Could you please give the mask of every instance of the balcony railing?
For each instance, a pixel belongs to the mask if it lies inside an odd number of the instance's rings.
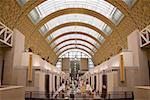
[[[141,31],[140,34],[140,47],[148,47],[149,49],[150,45],[150,25],[148,26]]]
[[[13,37],[13,31],[7,27],[2,23],[0,21],[0,45],[1,47],[6,46],[12,47]]]

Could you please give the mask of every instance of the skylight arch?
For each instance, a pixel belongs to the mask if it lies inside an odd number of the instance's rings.
[[[100,47],[99,43],[90,37],[82,34],[68,34],[70,35],[65,35],[52,42],[51,45],[52,47],[56,47],[54,46],[65,40],[72,39],[70,38],[74,39],[72,38],[77,38],[85,40],[87,40],[92,43],[97,47],[99,48]]]
[[[63,48],[62,48],[56,52],[56,54],[60,54],[59,53],[64,51],[70,48],[81,48],[85,50],[93,55],[94,55],[94,52],[90,49],[87,47],[82,45],[78,45],[74,44],[75,45],[69,45]]]
[[[105,32],[103,32],[99,29],[94,26],[92,26],[92,25],[80,22],[68,22],[70,23],[65,23],[55,27],[55,28],[52,29],[48,31],[46,35],[44,35],[45,39],[47,37],[54,32],[62,28],[72,26],[80,26],[89,28],[95,31],[101,35],[105,38],[108,36],[105,34],[103,33]],[[106,27],[104,26],[105,31],[109,31],[110,34],[107,34],[109,35],[112,33],[110,33],[111,29],[110,31],[106,25]],[[42,33],[42,35],[43,35],[43,34]]]
[[[76,36],[77,35],[81,35],[84,36],[81,38],[84,38],[85,35],[86,36],[92,39],[97,42],[98,46],[99,45],[103,44],[96,38],[91,35],[87,34],[88,33],[78,32],[66,32],[68,33],[64,33],[60,35],[55,38],[51,39],[52,40],[47,42],[50,44],[64,36],[75,35]],[[48,37],[47,40],[50,38],[52,37]],[[76,38],[77,37],[75,37],[75,38]]]
[[[58,52],[55,54],[59,56],[61,53],[70,49],[79,49],[84,51],[91,55],[93,58],[94,54],[90,49],[89,51],[89,49],[82,46],[67,46],[66,48],[62,49]]]
[[[121,1],[125,2],[124,3],[130,7],[130,6],[134,5],[134,3],[138,0],[119,0]],[[20,4],[18,5],[24,6],[28,1],[32,1],[30,0],[15,0]],[[44,0],[41,2],[40,2],[41,4]],[[101,0],[97,0],[95,1],[99,1]],[[110,1],[109,3],[111,4]],[[46,1],[47,0],[45,0],[45,1]],[[109,1],[110,0],[108,0],[108,1]],[[39,4],[39,3],[38,2],[38,4]]]
[[[79,49],[71,49],[67,50],[61,53],[58,58],[60,58],[64,55],[69,52],[79,52],[83,53],[89,57],[89,58],[93,58],[92,57],[90,54],[83,50]]]
[[[83,58],[87,58],[91,59],[88,55],[82,52],[76,51],[71,51],[69,52],[68,52],[62,55],[61,57],[64,58],[77,58],[78,59]]]
[[[71,40],[69,41],[63,42],[63,43],[59,45],[55,48],[54,49],[55,52],[64,47],[67,45],[74,44],[82,44],[90,48],[95,52],[98,50],[92,45],[84,41],[80,40]]]
[[[62,28],[57,30],[51,34],[49,34],[51,35],[46,38],[48,39],[46,40],[51,41],[61,35],[66,34],[64,33],[75,32],[73,33],[78,32],[76,33],[80,32],[85,33],[89,35],[90,35],[95,38],[101,43],[103,43],[105,39],[104,38],[102,35],[91,29],[83,26],[66,26],[68,27],[64,27]]]
[[[58,38],[54,41],[50,43],[52,47],[56,45],[65,40],[71,39],[74,38],[79,38],[85,40],[87,40],[95,45],[97,45],[95,46],[99,48],[100,46],[101,45],[97,42],[99,41],[94,40],[91,36],[90,38],[90,34],[89,36],[85,35],[85,33],[81,34],[82,33],[77,34],[76,31],[74,34],[70,33],[72,34],[65,35]]]
[[[93,52],[95,53],[97,51],[92,50],[94,49],[87,46],[88,45],[83,44],[75,43],[77,44],[72,43],[74,44],[68,44],[62,47],[55,51],[56,52],[57,52],[62,49],[68,46],[82,46],[87,48]]]
[[[49,30],[51,30],[56,27],[62,24],[67,23],[76,22],[80,22],[92,25],[93,26],[94,26],[103,32],[104,32],[105,35],[110,35],[112,31],[112,29],[107,24],[100,20],[95,17],[89,15],[83,14],[65,14],[67,15],[62,15],[51,20],[46,23],[41,27],[39,31],[40,31],[42,35],[46,35],[44,34],[48,35],[45,33],[48,33]],[[46,29],[43,31],[41,30]]]
[[[89,41],[85,39],[81,39],[80,37],[76,38],[72,38],[68,39],[62,41],[57,44],[54,43],[52,47],[52,49],[54,49],[58,47],[60,47],[58,46],[68,41],[82,41],[87,43],[91,45],[95,48],[98,49],[100,47],[96,45],[98,44],[91,43],[90,41]]]
[[[123,13],[111,4],[104,0],[92,0],[94,1],[86,0],[48,0],[44,2],[39,5],[33,10],[29,13],[29,17],[32,19],[35,24],[36,24],[41,20],[50,14],[52,14],[52,13],[62,9],[71,8],[83,8],[91,10],[96,12],[104,16],[114,23],[116,25],[120,22],[124,15],[122,14]],[[39,13],[39,15],[40,16],[35,16],[31,13]],[[37,17],[39,18],[37,19],[36,17]],[[35,18],[36,20],[34,20]]]

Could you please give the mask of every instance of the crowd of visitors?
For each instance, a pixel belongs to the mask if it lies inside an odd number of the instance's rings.
[[[81,98],[85,98],[83,96],[91,98],[102,98],[100,97],[104,98],[106,97],[105,94],[99,95],[99,91],[96,91],[96,89],[92,89],[92,87],[90,85],[88,81],[85,81],[81,79],[82,80],[75,80],[71,81],[67,80],[64,82],[63,80],[61,87],[54,93],[53,98],[58,98],[58,97],[67,99],[68,98],[73,98],[71,99],[75,98],[76,95],[79,99],[80,96],[82,96]],[[101,91],[105,91],[104,89]]]

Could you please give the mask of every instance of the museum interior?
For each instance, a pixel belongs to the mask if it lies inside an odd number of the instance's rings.
[[[150,0],[0,0],[0,100],[64,100],[62,99],[71,100],[146,100],[150,100]]]

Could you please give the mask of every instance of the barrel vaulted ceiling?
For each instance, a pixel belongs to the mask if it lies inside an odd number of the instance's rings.
[[[14,11],[16,20],[10,23],[4,17],[3,11],[2,11],[1,21],[7,24],[11,29],[16,28],[26,35],[26,48],[31,48],[37,53],[41,54],[46,60],[47,56],[52,64],[56,63],[57,59],[60,55],[65,54],[66,51],[70,51],[75,49],[78,51],[85,52],[93,58],[95,65],[100,63],[104,61],[113,55],[118,53],[122,49],[127,49],[127,43],[126,36],[130,33],[135,29],[142,29],[145,25],[149,24],[148,17],[146,20],[143,16],[149,16],[148,11],[149,13],[148,6],[149,0],[19,0],[8,2],[4,0],[0,0],[0,1],[4,2],[0,5],[11,5],[16,7]],[[146,14],[144,15],[137,15],[140,14]],[[6,7],[5,9],[11,9]],[[143,6],[143,8],[139,8]]]

